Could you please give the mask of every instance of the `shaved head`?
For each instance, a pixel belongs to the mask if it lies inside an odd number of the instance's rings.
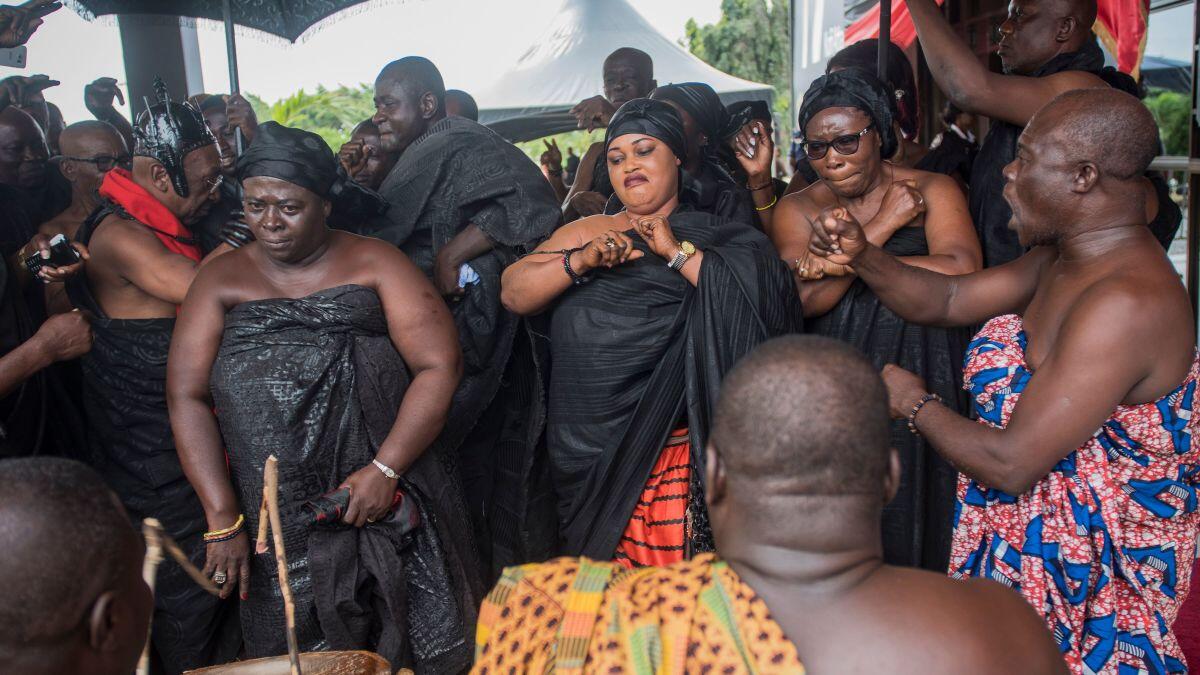
[[[1097,167],[1102,177],[1129,180],[1142,175],[1160,151],[1158,129],[1154,117],[1143,103],[1133,96],[1109,87],[1069,91],[1059,95],[1035,114],[1026,129],[1025,136],[1038,138],[1057,147],[1063,154],[1066,161],[1072,164],[1091,163]]]
[[[710,442],[723,463],[731,485],[753,486],[764,494],[835,495],[878,495],[889,467],[889,419],[886,393],[882,380],[871,363],[855,349],[840,341],[818,336],[786,336],[767,341],[742,359],[722,382]]]
[[[433,62],[426,58],[418,56],[409,56],[391,62],[384,67],[377,80],[390,79],[399,84],[411,97],[418,98],[428,93],[432,94],[439,103],[439,107],[444,110],[444,100],[446,92],[442,75]]]
[[[115,148],[119,153],[113,155],[128,153],[123,137],[109,123],[96,120],[88,120],[71,124],[64,129],[60,138],[60,145],[63,156],[90,157],[99,152],[110,151]]]
[[[643,51],[629,47],[623,47],[614,51],[604,60],[602,73],[604,97],[616,108],[633,99],[648,96],[657,86],[653,73],[653,63],[651,57]]]
[[[653,78],[653,61],[649,54],[641,50],[630,47],[622,47],[615,50],[606,57],[604,64],[606,68],[611,64],[618,61],[631,64],[637,68],[640,74],[647,78]]]
[[[456,89],[452,89],[445,92],[445,105],[447,115],[461,117],[477,121],[479,120],[479,110],[476,102],[471,95],[464,91]]]

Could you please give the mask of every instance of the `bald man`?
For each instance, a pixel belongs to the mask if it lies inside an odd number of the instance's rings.
[[[865,240],[862,228],[842,209],[829,209],[814,224],[813,251],[853,268],[891,310],[912,323],[957,326],[986,324],[967,351],[964,374],[981,425],[961,416],[928,395],[917,376],[889,365],[884,372],[893,416],[904,419],[961,472],[950,572],[957,577],[992,577],[1019,591],[1044,617],[1073,673],[1183,672],[1182,654],[1170,628],[1188,591],[1198,529],[1197,476],[1200,448],[1191,441],[1200,431],[1200,400],[1194,396],[1200,368],[1195,349],[1195,323],[1185,289],[1146,224],[1142,175],[1158,150],[1156,120],[1136,98],[1107,87],[1063,93],[1034,115],[1019,140],[1017,158],[1005,167],[1005,196],[1012,209],[1011,226],[1027,253],[1012,263],[955,278],[911,267]]]
[[[646,97],[658,86],[653,74],[653,61],[647,53],[631,47],[623,47],[615,50],[606,58],[602,66],[603,94],[586,99],[572,108],[570,113],[577,118],[579,128],[590,131],[607,126],[609,120],[619,107],[630,100]],[[603,160],[603,142],[595,142],[585,153],[579,162],[579,169],[563,204],[564,217],[567,222],[603,212],[606,202],[613,192]]]
[[[455,89],[449,89],[445,93],[446,114],[450,116],[464,117],[473,121],[479,121],[479,111],[477,103],[471,95],[464,91]]]
[[[57,171],[48,166],[49,151],[42,131],[32,117],[18,108],[10,106],[0,110],[0,201],[4,206],[0,211],[0,254],[9,255],[31,238],[39,224],[49,220],[67,208],[70,203],[70,186]]]
[[[141,575],[144,553],[143,542],[114,494],[94,470],[76,461],[40,457],[0,461],[0,538],[0,575],[14,582],[0,585],[0,620],[6,628],[0,634],[0,672],[33,675],[77,674],[82,675],[124,675],[134,671],[146,637],[154,600]]]
[[[66,210],[40,226],[40,231],[49,236],[63,234],[69,239],[74,238],[75,233],[84,220],[99,206],[102,200],[97,191],[106,173],[117,166],[128,168],[131,160],[130,153],[121,134],[108,123],[97,121],[84,121],[67,126],[59,138],[63,155],[57,158],[58,170],[71,186],[71,204]]]
[[[487,128],[466,118],[446,116],[444,82],[435,64],[421,57],[409,56],[388,64],[375,81],[376,122],[383,150],[399,154],[399,160],[383,182],[379,192],[391,205],[382,224],[368,233],[399,246],[429,278],[450,304],[464,356],[464,374],[439,443],[458,451],[458,463],[484,559],[494,557],[502,564],[532,559],[554,545],[554,536],[526,536],[524,500],[509,491],[525,489],[529,466],[498,467],[503,446],[505,459],[522,463],[531,457],[539,426],[537,379],[533,374],[532,351],[519,318],[500,305],[500,275],[507,264],[553,231],[562,219],[553,191],[536,165],[523,152]],[[503,486],[496,483],[498,475],[510,476]]]
[[[933,0],[906,0],[924,53],[935,81],[950,101],[966,112],[989,116],[992,122],[977,155],[970,179],[970,211],[983,249],[985,266],[996,266],[1020,257],[1025,251],[1007,224],[1012,213],[1002,195],[1005,183],[1002,168],[1016,157],[1017,138],[1033,114],[1060,93],[1081,88],[1113,86],[1136,95],[1137,84],[1129,77],[1104,66],[1104,56],[1091,31],[1097,15],[1096,0],[1011,0],[1007,20],[1001,25],[998,52],[1005,73],[991,73],[960,38]],[[1144,183],[1147,222],[1164,248],[1169,247],[1182,218],[1161,175],[1153,172]]]
[[[880,511],[899,487],[898,457],[889,447],[886,389],[870,363],[849,345],[821,336],[787,336],[768,341],[743,358],[722,383],[706,458],[705,495],[717,552],[665,567],[628,571],[615,565],[574,558],[510,569],[482,607],[477,642],[475,673],[502,672],[509,662],[523,664],[524,672],[538,672],[565,652],[586,662],[592,672],[629,672],[640,661],[656,671],[668,661],[681,672],[858,673],[1058,673],[1066,671],[1036,614],[1002,585],[987,580],[955,581],[931,572],[883,564]],[[554,629],[569,614],[573,625],[569,637]]]

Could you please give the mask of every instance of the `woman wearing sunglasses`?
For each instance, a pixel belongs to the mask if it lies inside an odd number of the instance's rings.
[[[879,366],[892,362],[923,376],[931,390],[961,412],[968,402],[960,388],[962,356],[970,336],[963,330],[925,327],[907,323],[882,306],[875,294],[846,267],[828,264],[809,254],[810,221],[827,209],[836,209],[863,224],[871,241],[914,265],[947,274],[966,274],[980,269],[982,256],[962,192],[950,177],[898,166],[888,160],[899,147],[894,122],[894,100],[887,87],[867,71],[851,67],[816,79],[806,94],[799,114],[804,156],[820,179],[801,191],[784,197],[776,208],[770,234],[782,257],[794,268],[809,330],[853,343]],[[900,452],[903,469],[900,493],[884,511],[884,557],[890,564],[904,564],[944,571],[948,558],[956,473],[902,423],[893,423],[892,443]]]

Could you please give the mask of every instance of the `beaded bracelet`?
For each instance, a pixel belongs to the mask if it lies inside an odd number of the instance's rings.
[[[222,542],[231,540],[242,534],[242,529],[239,529],[225,535],[209,537],[207,535],[203,540],[205,544],[221,543]]]
[[[205,532],[202,539],[207,543],[212,543],[231,539],[239,534],[244,524],[245,520],[244,514],[239,514],[239,516],[233,525],[229,527],[217,530]]]
[[[911,433],[919,436],[920,433],[915,424],[915,419],[917,415],[927,403],[934,400],[942,402],[941,397],[936,394],[928,393],[921,398],[913,407],[907,417],[907,425]]]
[[[570,262],[570,255],[583,249],[582,248],[564,249],[562,256],[562,263],[565,271],[575,285],[580,285],[590,281],[590,277],[578,275],[573,269]]]

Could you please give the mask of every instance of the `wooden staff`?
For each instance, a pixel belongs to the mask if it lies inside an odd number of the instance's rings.
[[[211,594],[219,596],[220,590],[214,583],[192,564],[186,555],[174,540],[167,534],[158,520],[154,518],[146,518],[143,522],[143,534],[146,545],[146,552],[143,568],[143,578],[153,595],[158,567],[164,559],[163,552],[164,550],[181,566],[191,579]],[[138,675],[149,675],[149,658],[150,642],[149,633],[137,669]]]
[[[295,627],[295,609],[292,593],[288,582],[286,554],[278,500],[278,473],[276,456],[272,455],[267,459],[264,471],[264,501],[267,507],[273,538],[279,585],[284,602],[288,649],[292,675],[301,675],[300,660]]]
[[[255,554],[265,554],[268,550],[267,542],[269,521],[268,504],[265,495],[260,506],[257,535],[255,549]]]

